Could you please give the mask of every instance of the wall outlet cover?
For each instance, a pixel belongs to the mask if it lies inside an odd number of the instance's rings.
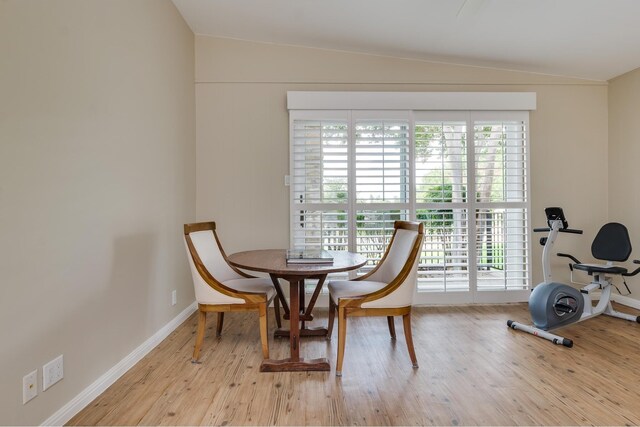
[[[38,392],[37,377],[37,370],[35,370],[28,374],[23,377],[23,404],[25,404],[32,399],[37,396]]]

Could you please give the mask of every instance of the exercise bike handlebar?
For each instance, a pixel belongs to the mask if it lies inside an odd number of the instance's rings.
[[[628,273],[623,273],[622,276],[629,277],[637,275],[640,271],[640,266],[633,271]],[[633,260],[633,263],[636,264],[640,264],[640,260]]]
[[[560,229],[558,230],[559,232],[577,234],[583,234],[583,230],[575,229],[570,229],[566,228],[568,229]],[[548,232],[552,230],[548,227],[544,227],[546,228],[534,228],[533,231],[536,232]],[[638,263],[640,264],[640,260],[638,260],[639,262]]]
[[[561,229],[558,231],[565,233],[579,234],[583,234],[583,230],[575,229]]]
[[[557,256],[562,257],[570,258],[573,262],[577,264],[581,264],[581,261],[579,260],[575,257],[569,254],[563,253],[557,253]],[[572,266],[570,263],[570,267],[572,270]],[[639,269],[640,271],[640,268]]]

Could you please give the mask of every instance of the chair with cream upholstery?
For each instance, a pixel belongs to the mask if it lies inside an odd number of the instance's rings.
[[[207,312],[218,312],[216,336],[220,338],[225,312],[250,311],[257,311],[259,315],[259,325],[263,357],[268,360],[269,352],[267,330],[267,307],[276,294],[274,286],[270,279],[254,278],[234,268],[227,263],[225,254],[217,235],[215,222],[205,222],[184,225],[185,242],[195,290],[196,301],[198,302],[198,326],[192,362],[198,362],[201,346],[204,339]],[[276,297],[275,306],[277,323],[280,324],[278,301]]]
[[[387,316],[388,326],[392,339],[395,339],[394,316],[403,316],[403,324],[408,351],[414,367],[418,367],[412,339],[410,318],[412,301],[417,279],[417,270],[424,233],[424,225],[418,222],[396,221],[394,225],[394,233],[383,257],[376,267],[367,274],[350,281],[339,280],[329,282],[330,301],[328,338],[332,332],[336,309],[338,313],[338,353],[336,369],[336,375],[341,377],[345,346],[347,316]]]

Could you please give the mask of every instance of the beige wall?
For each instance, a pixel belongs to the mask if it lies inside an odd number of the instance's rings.
[[[40,424],[182,311],[194,299],[181,236],[181,225],[195,218],[195,160],[194,36],[169,0],[74,0],[3,0],[0,7],[0,291],[0,424]],[[64,353],[65,379],[42,393],[41,365]],[[22,406],[22,376],[39,367],[39,396]],[[170,290],[178,291],[178,305],[170,306]]]
[[[288,246],[288,189],[282,182],[288,171],[288,120],[286,90],[400,91],[536,91],[539,106],[531,115],[532,204],[534,225],[542,224],[544,206],[563,205],[573,227],[585,228],[586,236],[561,238],[559,249],[587,257],[592,234],[609,218],[626,221],[636,237],[635,200],[620,189],[633,188],[633,141],[625,136],[631,132],[640,77],[633,73],[612,81],[609,103],[606,83],[342,52],[200,37],[195,38],[169,1],[143,0],[84,1],[6,0],[0,2],[0,267],[0,424],[36,424],[42,422],[194,301],[179,230],[182,223],[194,219],[216,219],[227,251]],[[21,402],[21,377],[60,354],[65,355],[65,379],[24,406]],[[534,245],[534,283],[541,280],[539,245]],[[178,306],[169,306],[171,289],[178,290]],[[566,279],[566,268],[557,263],[557,277]],[[611,129],[607,129],[608,107],[611,111]]]
[[[592,194],[607,195],[607,83],[471,67],[455,66],[377,56],[196,36],[197,217],[201,220],[212,219],[218,221],[221,238],[229,252],[253,248],[288,247],[288,188],[284,186],[284,175],[288,174],[288,113],[286,109],[286,91],[291,90],[391,91],[519,91],[536,92],[538,108],[530,116],[533,225],[544,225],[544,206],[564,206],[572,226],[585,229],[587,237],[561,236],[558,249],[585,256],[589,253],[590,239],[608,216],[607,201],[594,202]],[[534,284],[542,280],[540,262],[541,250],[534,235]],[[556,261],[558,279],[568,280],[567,265]]]
[[[637,194],[640,187],[640,170],[638,160],[640,160],[640,146],[638,132],[638,119],[640,108],[640,68],[613,79],[609,83],[609,188],[608,197],[610,220],[623,223],[628,227],[632,242],[636,250],[632,255],[635,260],[640,258],[636,248],[640,248],[640,198]],[[634,278],[627,281],[633,293],[631,297],[640,300],[640,278]]]

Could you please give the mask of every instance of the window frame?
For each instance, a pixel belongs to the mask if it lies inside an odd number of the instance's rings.
[[[525,227],[529,227],[531,212],[531,193],[529,119],[529,110],[535,109],[535,93],[413,93],[407,98],[407,93],[333,92],[289,92],[290,160],[290,171],[294,171],[294,122],[298,120],[347,120],[348,136],[348,195],[347,207],[348,247],[350,251],[356,251],[356,217],[359,207],[369,207],[383,209],[408,209],[408,219],[415,220],[418,205],[425,205],[416,201],[416,165],[415,138],[416,122],[431,120],[463,121],[467,123],[466,133],[468,144],[474,141],[474,122],[481,120],[522,121],[525,129],[524,138],[526,142],[526,162],[523,174],[526,180],[526,202],[477,202],[474,196],[463,203],[469,219],[480,208],[508,208],[517,207],[526,211]],[[355,127],[358,120],[406,120],[408,125],[409,165],[409,203],[357,203],[356,198],[356,184]],[[531,238],[526,238],[527,279],[527,289],[519,290],[478,291],[475,221],[469,221],[467,249],[470,262],[468,270],[469,291],[455,292],[415,291],[414,304],[494,303],[527,301],[532,279]],[[408,99],[404,104],[415,107],[423,105],[416,101],[421,99],[435,105],[445,104],[451,107],[452,100],[458,102],[457,108],[434,110],[432,106],[425,108],[398,108]],[[475,189],[475,156],[467,154],[467,185]],[[293,203],[294,189],[291,184],[289,201],[290,205],[290,243],[294,244],[293,222],[294,214],[301,209]],[[386,103],[390,98],[395,100],[391,109],[349,109],[344,107],[365,104],[372,108]],[[311,105],[326,107],[333,104],[333,109],[304,109]],[[496,105],[504,106],[511,103],[513,108],[495,110]],[[476,109],[463,109],[465,105],[474,105]],[[321,209],[319,205],[313,208]]]

